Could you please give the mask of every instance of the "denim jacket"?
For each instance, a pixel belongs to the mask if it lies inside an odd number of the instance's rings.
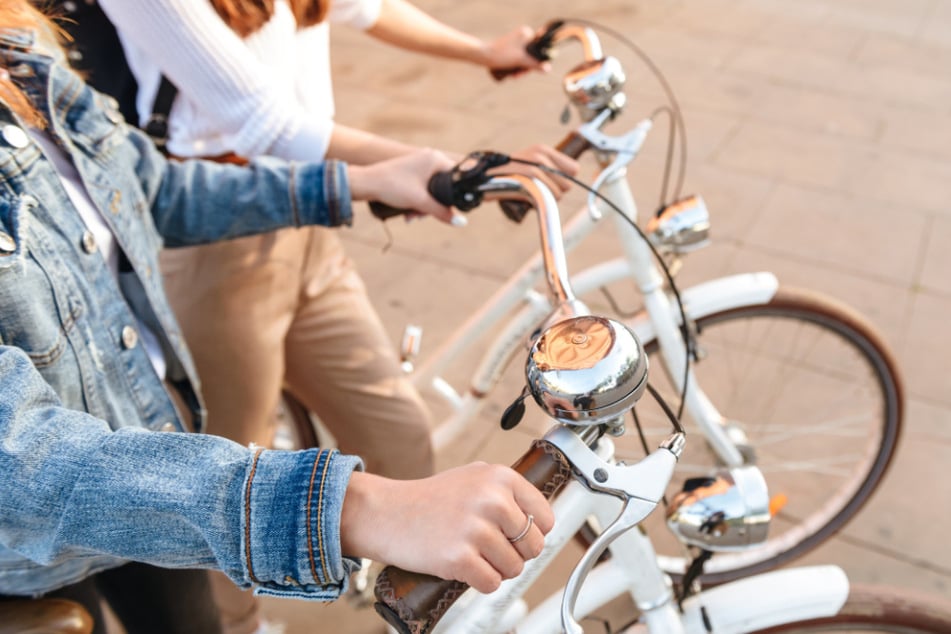
[[[339,521],[344,491],[360,459],[325,450],[284,452],[245,448],[222,438],[187,433],[135,330],[142,321],[158,336],[168,367],[168,378],[200,416],[201,408],[194,368],[162,290],[157,255],[160,247],[198,244],[291,226],[349,224],[351,214],[345,166],[334,162],[295,165],[264,159],[244,168],[213,163],[167,161],[143,134],[126,126],[113,101],[93,91],[27,31],[0,30],[0,62],[48,121],[48,133],[71,157],[90,196],[110,226],[124,255],[117,281],[67,195],[51,163],[25,131],[25,124],[0,101],[0,478],[0,594],[39,595],[130,559],[167,567],[219,567],[238,584],[269,593],[332,600],[343,590],[355,563],[339,552]]]

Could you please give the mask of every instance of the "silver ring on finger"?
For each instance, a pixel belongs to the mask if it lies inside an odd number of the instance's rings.
[[[523,530],[516,536],[508,539],[510,543],[514,544],[522,540],[526,537],[534,523],[534,518],[532,514],[527,514],[527,522]]]

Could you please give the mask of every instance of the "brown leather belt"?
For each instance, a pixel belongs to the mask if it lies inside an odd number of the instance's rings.
[[[221,155],[192,157],[221,163],[226,163],[243,166],[248,164],[249,160],[232,152],[221,154]],[[177,160],[186,160],[190,157],[186,157],[170,154],[167,157]]]
[[[249,161],[245,158],[231,152],[214,156],[201,157],[203,159],[221,163],[226,163],[238,165],[247,165]]]

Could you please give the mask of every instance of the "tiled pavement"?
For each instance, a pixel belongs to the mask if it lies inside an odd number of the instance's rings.
[[[840,563],[854,580],[909,586],[951,599],[951,548],[946,540],[951,484],[943,469],[951,460],[951,339],[946,330],[951,303],[951,0],[561,0],[506,2],[499,0],[419,0],[417,4],[445,21],[486,37],[521,23],[540,25],[554,17],[580,17],[606,24],[632,38],[665,72],[683,107],[690,139],[686,190],[703,193],[713,216],[715,244],[687,260],[681,278],[686,284],[731,272],[771,269],[783,282],[823,290],[858,308],[883,330],[903,366],[908,396],[906,426],[896,463],[870,505],[836,538],[807,557],[807,561]],[[363,36],[338,30],[333,48],[339,121],[402,139],[460,152],[485,148],[512,150],[538,142],[554,143],[562,137],[560,77],[577,60],[576,51],[564,49],[551,74],[494,84],[485,73],[458,63],[441,64],[383,47]],[[424,350],[431,350],[535,248],[535,231],[528,225],[516,228],[490,209],[472,215],[468,229],[449,229],[432,222],[392,223],[392,246],[384,253],[387,238],[376,223],[364,219],[344,235],[395,342],[408,322],[424,324]],[[369,613],[353,614],[343,602],[332,606],[268,600],[267,612],[288,624],[288,634],[379,632],[378,620]],[[444,466],[471,459],[509,462],[520,454],[530,436],[496,431],[497,408],[518,388],[502,389],[484,415],[485,422],[440,458]],[[662,102],[659,86],[630,54],[606,37],[604,46],[628,68],[629,117],[644,116]],[[657,134],[632,169],[632,181],[642,206],[655,201],[662,165],[663,135]],[[593,262],[600,252],[582,250],[572,262]]]

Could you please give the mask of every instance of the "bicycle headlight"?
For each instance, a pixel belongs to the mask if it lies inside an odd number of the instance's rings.
[[[766,540],[770,519],[768,490],[761,471],[756,466],[745,466],[723,471],[710,478],[692,478],[685,481],[682,491],[675,496],[668,509],[667,524],[674,534],[684,543],[712,551],[730,551],[743,550]]]
[[[651,218],[646,227],[647,238],[660,250],[681,254],[697,249],[708,244],[710,224],[709,212],[702,198],[697,195],[692,195],[669,204],[657,215]]]

